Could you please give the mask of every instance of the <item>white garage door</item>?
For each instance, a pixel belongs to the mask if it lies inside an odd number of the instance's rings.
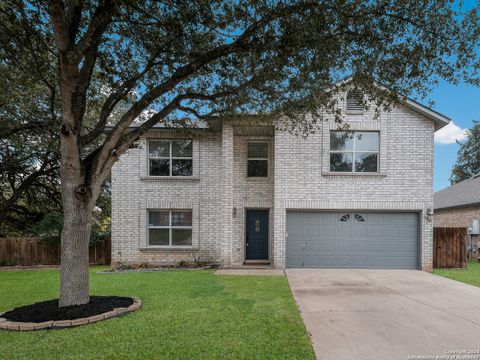
[[[287,247],[286,256],[287,267],[326,268],[391,268],[414,269],[418,268],[419,250],[419,229],[417,213],[373,213],[357,211],[327,212],[306,212],[292,211],[287,213]]]

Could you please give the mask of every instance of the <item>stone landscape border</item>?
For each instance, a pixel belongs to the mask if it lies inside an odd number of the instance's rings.
[[[142,307],[142,303],[140,299],[134,297],[131,305],[127,307],[116,308],[111,311],[102,314],[98,314],[93,316],[71,320],[64,320],[48,321],[39,323],[27,322],[18,322],[10,321],[2,317],[3,313],[0,314],[0,329],[6,330],[29,331],[47,329],[61,329],[75,327],[89,324],[108,319],[124,315],[139,309]]]

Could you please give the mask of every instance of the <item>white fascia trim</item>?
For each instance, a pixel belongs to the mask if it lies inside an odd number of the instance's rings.
[[[437,112],[432,110],[425,106],[413,100],[406,98],[405,105],[409,108],[415,111],[420,113],[430,119],[434,121],[435,125],[435,131],[439,130],[448,124],[451,120],[451,119]]]

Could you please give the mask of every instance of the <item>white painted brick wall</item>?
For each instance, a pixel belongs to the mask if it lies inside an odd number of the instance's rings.
[[[374,121],[372,112],[345,117],[353,130],[377,130],[381,131],[380,160],[380,175],[329,175],[329,131],[336,126],[331,120],[321,122],[318,131],[305,139],[277,131],[274,137],[244,136],[234,135],[234,128],[227,124],[220,133],[204,131],[202,136],[194,140],[194,176],[190,179],[152,179],[147,176],[147,161],[146,138],[139,140],[139,148],[129,150],[112,169],[112,260],[116,263],[137,263],[142,262],[173,263],[183,259],[192,260],[191,250],[182,249],[150,249],[146,248],[147,230],[147,209],[152,208],[191,208],[193,212],[193,245],[200,259],[228,264],[242,264],[245,257],[244,224],[246,208],[264,208],[270,210],[270,257],[277,268],[285,267],[285,222],[287,209],[314,209],[405,210],[421,212],[422,269],[429,270],[432,264],[432,223],[425,220],[424,214],[427,208],[433,208],[433,122],[410,110],[404,108],[392,110]],[[246,150],[248,140],[267,140],[269,144],[269,178],[261,179],[246,179]],[[172,137],[171,132],[154,130],[147,137],[158,138]]]
[[[397,108],[388,113],[383,113],[380,119],[373,120],[373,113],[358,116],[347,116],[346,120],[352,130],[380,130],[380,173],[373,175],[334,175],[329,173],[329,131],[336,128],[335,123],[327,118],[319,126],[318,131],[304,140],[284,132],[277,132],[275,138],[275,189],[274,266],[280,268],[285,267],[285,226],[287,209],[312,209],[335,210],[347,209],[370,210],[405,210],[419,212],[421,220],[421,267],[428,271],[432,266],[432,222],[426,220],[424,215],[427,208],[433,208],[433,145],[434,125],[432,121],[406,108]]]
[[[147,172],[147,141],[144,137],[138,141],[138,148],[129,150],[112,169],[112,262],[117,263],[138,263],[143,262],[166,263],[174,263],[181,260],[192,260],[192,249],[147,249],[147,210],[155,208],[176,209],[193,209],[193,246],[200,260],[224,262],[223,243],[223,230],[221,214],[222,190],[222,162],[221,153],[222,149],[221,134],[215,133],[204,133],[200,138],[194,139],[193,154],[194,177],[182,179],[149,178]],[[172,136],[171,132],[151,131],[148,136],[154,138],[167,138]]]

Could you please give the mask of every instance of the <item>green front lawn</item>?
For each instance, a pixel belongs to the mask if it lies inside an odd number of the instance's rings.
[[[450,279],[462,282],[476,286],[480,287],[480,263],[476,262],[471,262],[467,264],[467,269],[434,269],[432,273],[446,277]]]
[[[71,329],[24,332],[0,331],[0,358],[11,359],[224,359],[314,359],[313,350],[285,277],[217,276],[210,271],[175,271],[148,273],[95,274],[101,268],[96,267],[91,270],[91,294],[137,296],[143,300],[143,309],[125,316]],[[59,275],[57,270],[41,270],[43,271],[0,272],[0,313],[14,307],[57,297]]]

